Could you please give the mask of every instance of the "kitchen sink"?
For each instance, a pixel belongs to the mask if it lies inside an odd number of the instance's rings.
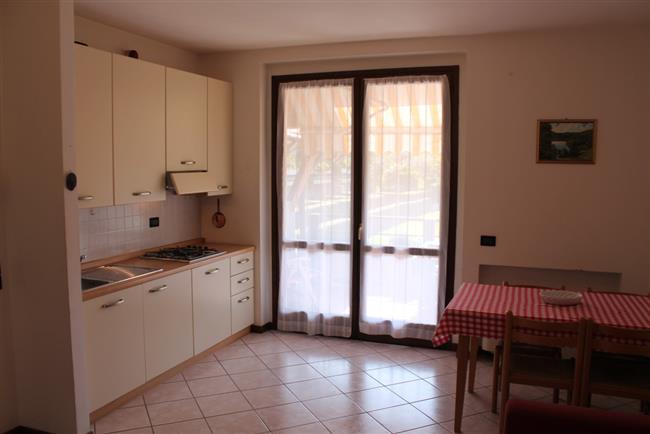
[[[138,277],[144,276],[162,271],[162,268],[145,267],[121,264],[110,265],[102,266],[82,271],[81,275],[82,291],[98,288],[109,284],[126,281]]]

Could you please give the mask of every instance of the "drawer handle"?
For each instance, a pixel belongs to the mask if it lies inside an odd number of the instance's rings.
[[[245,258],[243,259],[242,259],[238,261],[237,260],[237,264],[244,264],[249,262],[250,260],[249,258]]]
[[[250,278],[247,277],[238,281],[237,282],[238,284],[242,284],[247,282],[250,281]]]
[[[104,304],[101,305],[101,308],[105,309],[126,303],[124,298],[121,298],[113,302]]]
[[[251,297],[249,296],[247,296],[243,298],[238,300],[238,303],[241,303],[249,301]]]
[[[195,165],[196,163],[196,161],[194,160],[185,160],[181,161],[181,164],[184,165]]]
[[[78,199],[80,201],[90,201],[95,199],[95,197],[91,195],[86,195],[88,196],[79,196]]]
[[[155,293],[163,291],[164,291],[169,287],[166,285],[162,285],[156,288],[153,288],[148,290],[149,293]]]
[[[218,185],[217,188],[217,190],[221,190],[228,189],[229,186],[227,185]]]
[[[211,275],[216,273],[220,271],[220,269],[219,268],[215,268],[210,270],[205,271],[206,276],[207,275]]]
[[[151,191],[140,191],[138,192],[133,192],[132,195],[135,196],[139,197],[144,196],[149,196],[152,194]]]

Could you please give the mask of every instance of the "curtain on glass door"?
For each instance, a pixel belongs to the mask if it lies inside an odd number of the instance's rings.
[[[444,305],[445,257],[449,180],[449,99],[447,78],[443,76],[413,76],[365,80],[363,163],[363,193],[361,239],[361,253],[360,332],[367,334],[391,335],[396,338],[411,338],[430,339],[438,319],[439,309]]]
[[[352,154],[352,80],[319,80],[315,81],[284,83],[280,85],[278,105],[278,128],[276,161],[278,194],[280,281],[277,326],[281,330],[349,337],[351,333],[350,301],[351,297]]]

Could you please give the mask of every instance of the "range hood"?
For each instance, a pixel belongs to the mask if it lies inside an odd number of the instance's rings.
[[[223,194],[222,190],[223,186],[217,185],[217,179],[214,172],[206,171],[188,171],[184,172],[167,172],[166,180],[167,188],[174,191],[179,195],[183,195],[207,193],[207,195]]]

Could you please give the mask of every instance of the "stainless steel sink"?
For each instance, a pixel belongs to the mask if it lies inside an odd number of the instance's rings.
[[[86,270],[82,272],[82,291],[98,288],[109,284],[126,281],[138,277],[144,276],[162,271],[162,268],[157,268],[136,266],[121,264],[109,265]]]

